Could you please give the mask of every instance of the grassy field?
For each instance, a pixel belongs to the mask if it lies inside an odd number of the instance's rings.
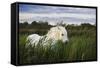
[[[26,39],[28,35],[27,33],[23,34],[20,34],[19,32],[19,54],[20,64],[31,64],[35,63],[33,64],[42,63],[47,63],[58,62],[62,62],[67,61],[65,62],[74,61],[79,61],[92,60],[96,60],[97,56],[96,55],[96,27],[94,26],[89,27],[87,26],[68,26],[70,27],[66,27],[67,31],[68,31],[68,35],[69,41],[67,44],[62,43],[60,40],[53,46],[53,49],[50,45],[49,43],[48,47],[44,48],[43,45],[39,44],[37,46],[25,48],[26,43]],[[40,34],[41,34],[41,32],[37,32]],[[46,34],[45,32],[42,34]]]

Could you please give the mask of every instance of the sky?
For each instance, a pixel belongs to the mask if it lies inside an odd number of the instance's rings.
[[[96,9],[92,8],[86,8],[72,7],[65,7],[51,6],[36,5],[23,4],[19,4],[19,22],[22,23],[28,21],[26,22],[30,23],[34,21],[45,21],[43,22],[47,21],[50,25],[56,25],[58,23],[62,22],[66,24],[77,24],[86,23],[95,24],[96,22]]]

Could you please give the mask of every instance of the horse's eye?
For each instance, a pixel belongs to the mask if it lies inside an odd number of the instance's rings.
[[[61,35],[64,36],[64,34]]]

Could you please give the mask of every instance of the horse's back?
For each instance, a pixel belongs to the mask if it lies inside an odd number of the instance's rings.
[[[32,44],[37,44],[39,41],[41,36],[40,36],[37,34],[32,34],[27,37],[27,41],[28,41]]]

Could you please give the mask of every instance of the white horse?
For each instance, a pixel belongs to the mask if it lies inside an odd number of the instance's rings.
[[[42,36],[38,35],[39,34],[34,34],[30,35],[27,37],[27,41],[29,41],[29,43],[25,46],[29,46],[30,43],[33,47],[35,44],[35,46],[41,41],[42,46],[43,45],[47,45],[49,42],[49,40],[51,45],[54,44],[59,40],[60,40],[64,43],[68,42],[69,40],[68,41],[67,30],[66,31],[65,27],[61,26],[58,26],[54,27],[50,28],[50,29],[46,35]],[[50,42],[50,40],[51,40],[51,41]]]

